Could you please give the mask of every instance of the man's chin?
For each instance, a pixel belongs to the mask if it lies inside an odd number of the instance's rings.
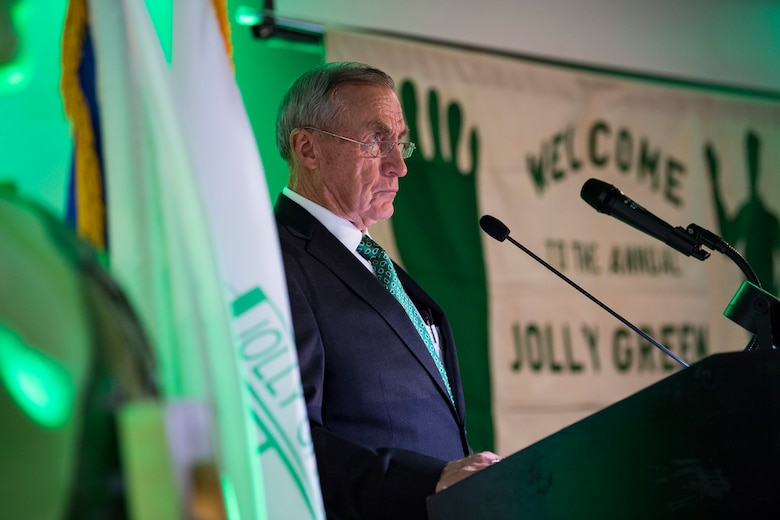
[[[366,218],[366,222],[371,222],[366,227],[371,227],[376,223],[385,220],[389,219],[394,213],[394,208],[392,204],[386,204],[376,210],[371,212],[370,216]]]
[[[391,217],[394,213],[394,206],[392,202],[390,202],[385,205],[384,204],[378,214],[380,216],[379,220],[385,220]]]

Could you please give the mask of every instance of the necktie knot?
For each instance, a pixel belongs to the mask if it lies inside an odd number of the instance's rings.
[[[363,235],[360,243],[357,248],[357,251],[365,258],[370,261],[375,258],[387,255],[383,248],[376,243],[369,235]]]
[[[398,297],[398,291],[401,290],[400,282],[397,277],[393,264],[385,250],[367,235],[364,235],[357,249],[358,253],[369,261],[374,269],[375,275],[394,296]]]

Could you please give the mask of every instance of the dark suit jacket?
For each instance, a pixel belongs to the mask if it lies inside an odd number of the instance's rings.
[[[276,204],[275,211],[286,274],[303,386],[326,510],[329,518],[425,518],[425,497],[434,493],[436,483],[445,464],[470,454],[464,423],[465,405],[452,333],[441,308],[397,265],[400,280],[417,308],[430,312],[440,329],[442,355],[456,403],[454,408],[428,350],[400,304],[360,262],[311,214],[282,194]]]

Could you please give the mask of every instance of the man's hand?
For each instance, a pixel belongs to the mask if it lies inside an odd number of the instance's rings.
[[[448,463],[443,470],[435,489],[437,493],[445,489],[483,469],[502,460],[503,459],[494,453],[485,451]]]

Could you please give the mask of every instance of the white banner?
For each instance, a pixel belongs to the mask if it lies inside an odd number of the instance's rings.
[[[441,303],[453,321],[469,408],[470,433],[483,428],[492,413],[497,452],[510,454],[682,368],[677,363],[507,241],[500,243],[481,233],[476,223],[481,215],[492,214],[507,225],[515,239],[691,365],[714,352],[743,350],[750,336],[722,313],[745,277],[738,265],[716,251],[706,262],[682,255],[659,241],[591,208],[580,197],[581,186],[592,177],[608,182],[672,226],[698,225],[719,235],[743,253],[767,289],[777,295],[780,254],[780,146],[780,103],[616,76],[383,37],[330,32],[327,39],[327,61],[360,61],[379,67],[394,77],[412,136],[419,146],[401,186],[392,223],[371,231]],[[485,370],[479,368],[486,343]],[[479,332],[484,316],[489,325]]]
[[[259,156],[235,81],[215,8],[225,5],[207,0],[176,1],[174,58],[168,67],[143,0],[90,1],[89,6],[95,47],[106,163],[112,268],[151,333],[160,365],[165,400],[187,399],[207,403],[211,420],[188,422],[213,429],[219,442],[214,449],[229,515],[246,519],[292,517],[318,519],[324,516],[292,335],[289,308],[276,231]],[[194,501],[191,482],[180,482],[181,502],[189,515]],[[197,444],[201,433],[184,428],[191,438],[176,438],[176,442]]]
[[[257,488],[263,485],[260,461],[245,456],[252,447],[244,398],[234,357],[224,354],[225,345],[232,345],[232,336],[209,235],[205,217],[193,177],[192,163],[175,106],[169,71],[145,5],[137,0],[89,1],[91,32],[95,43],[98,97],[101,108],[111,249],[111,267],[150,334],[160,366],[162,391],[166,400],[201,400],[213,405],[219,447],[215,451],[224,480],[234,485],[236,508],[255,519],[263,512],[262,495],[258,497]],[[179,482],[179,503],[186,508],[191,482]]]
[[[255,444],[248,456],[261,456],[266,518],[318,519],[324,517],[316,465],[299,372],[283,266],[274,217],[259,153],[233,73],[211,0],[178,0],[175,4],[174,29],[173,78],[179,112],[210,226],[226,299],[231,304],[232,326],[235,336],[234,351],[250,405],[251,433]],[[231,355],[226,347],[222,355]]]

